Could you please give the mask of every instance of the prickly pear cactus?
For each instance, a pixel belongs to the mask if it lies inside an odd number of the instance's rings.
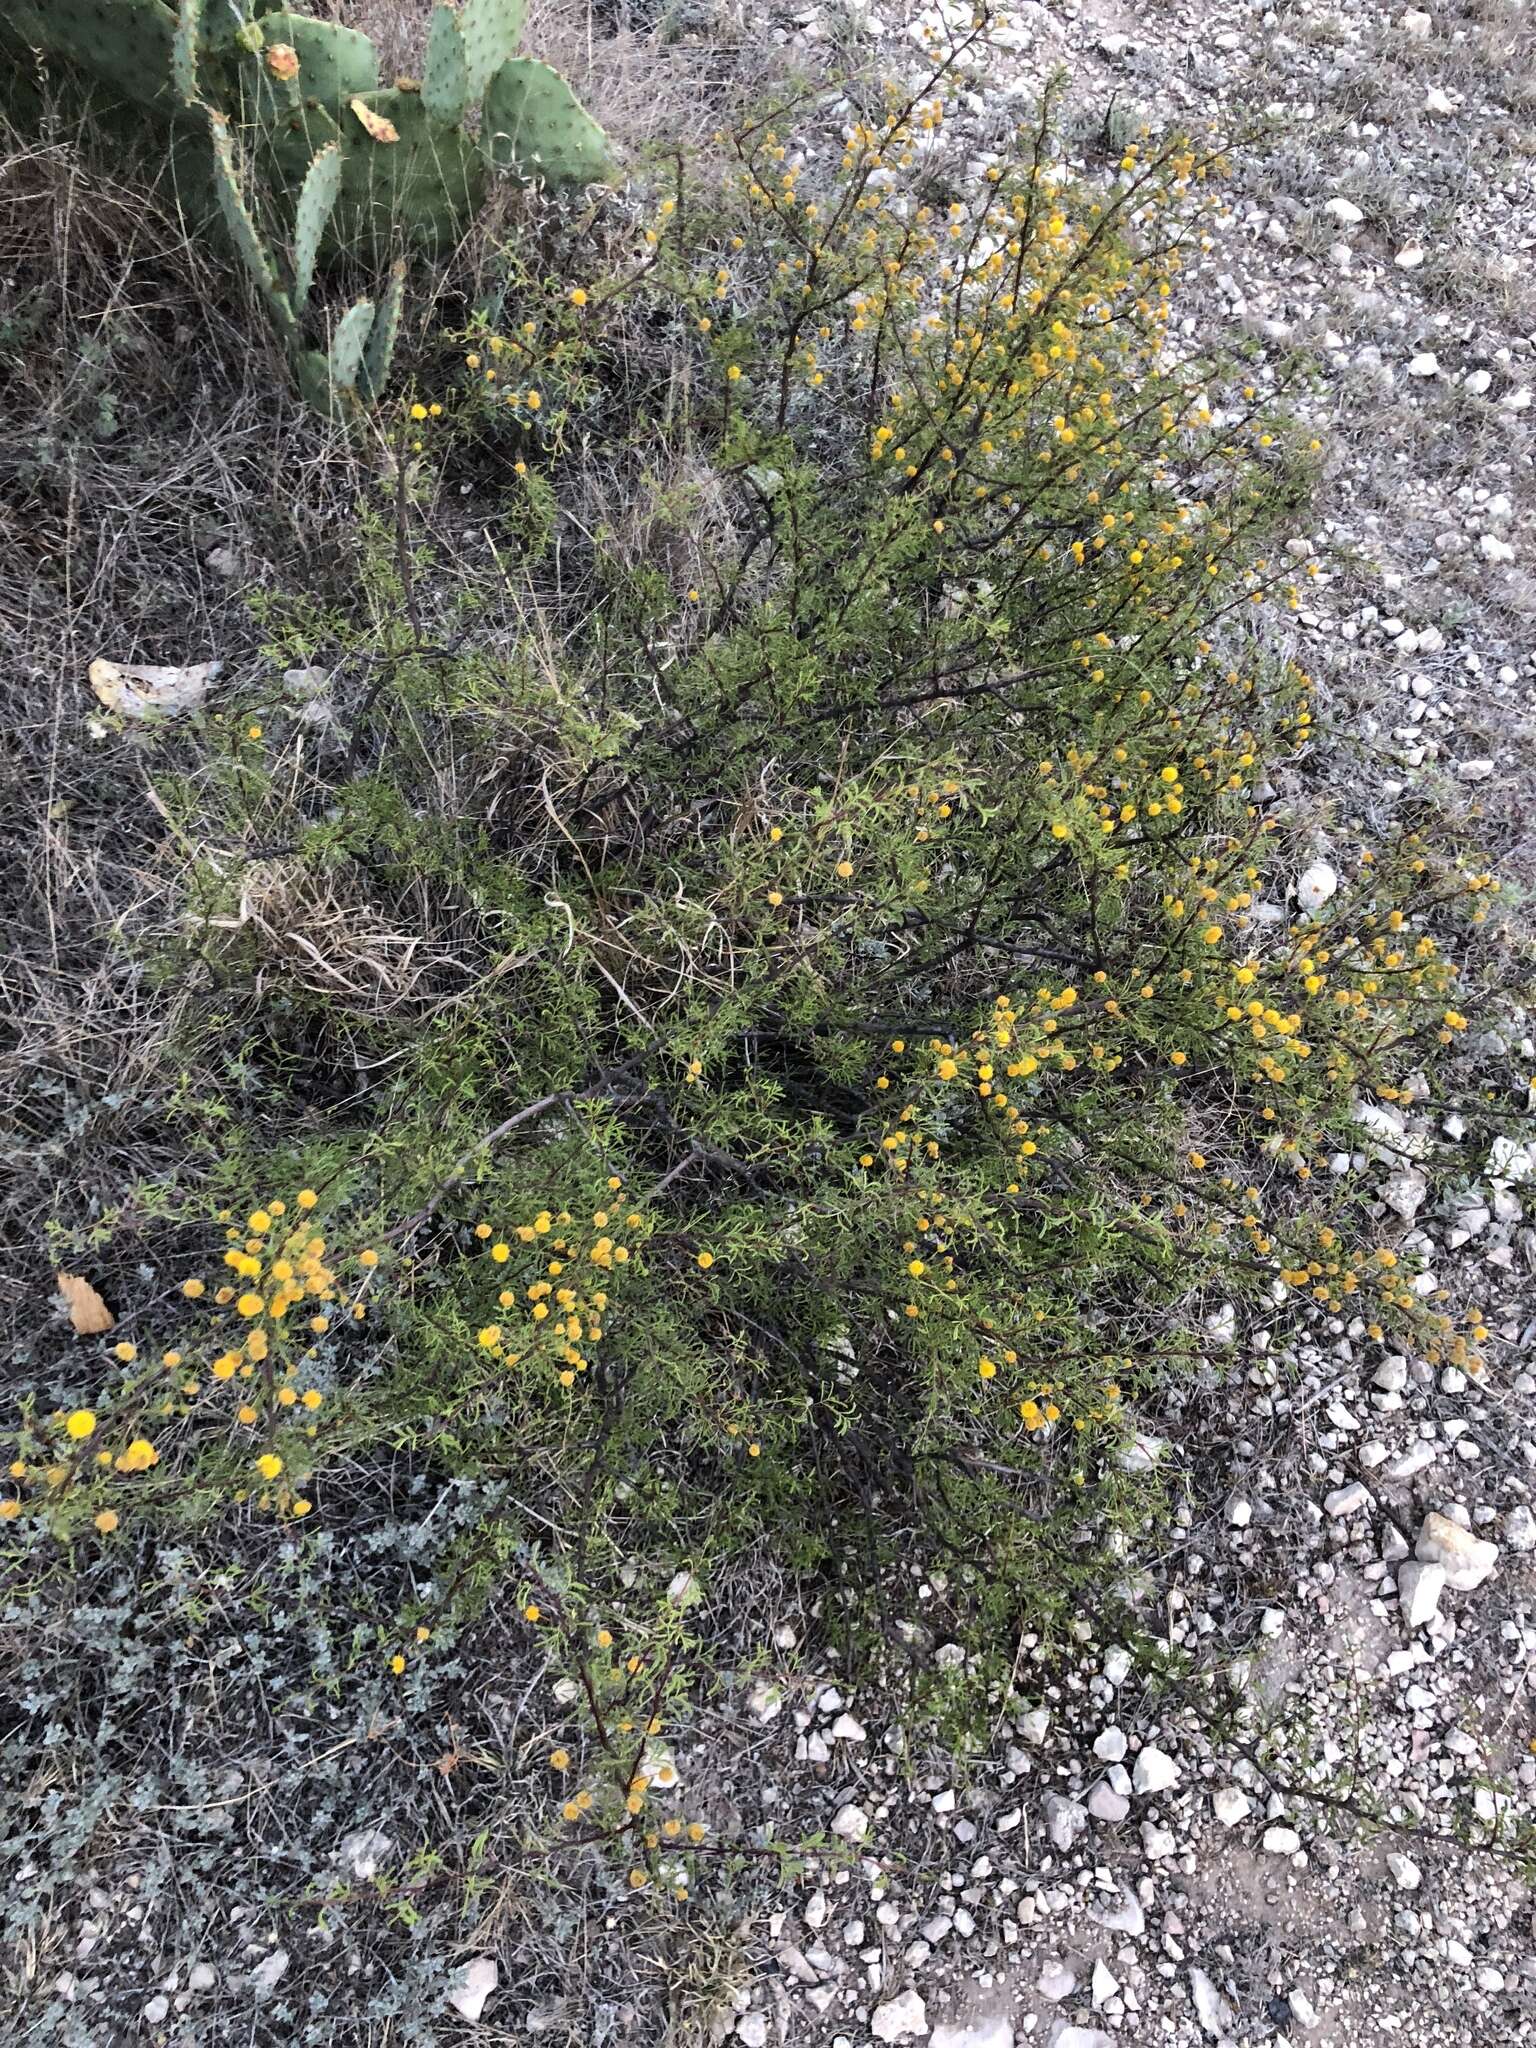
[[[197,100],[199,88],[198,71],[200,54],[203,41],[204,15],[202,0],[180,0],[176,27],[173,34],[171,56],[172,83],[178,98],[189,107]]]
[[[298,386],[308,402],[338,418],[358,410],[380,396],[386,384],[401,320],[405,274],[403,261],[394,264],[378,306],[370,297],[355,302],[335,324],[327,351],[308,348],[303,339],[304,317],[321,244],[343,188],[343,154],[339,143],[330,143],[313,159],[298,195],[293,249],[284,271],[245,200],[237,144],[226,116],[210,109],[208,121],[217,196],[233,244],[259,288],[288,355]]]
[[[376,400],[386,383],[403,314],[404,268],[397,260],[379,297],[360,301],[338,320],[326,352],[307,347],[302,334],[317,269],[326,256],[394,258],[402,244],[442,253],[461,237],[481,204],[492,168],[552,186],[594,182],[608,173],[607,141],[564,79],[546,65],[515,56],[527,0],[444,0],[433,9],[422,85],[380,89],[377,52],[361,32],[289,10],[225,0],[0,0],[0,24],[10,49],[31,48],[94,81],[88,118],[111,134],[126,108],[130,126],[169,123],[166,153],[178,199],[190,219],[219,211],[233,248],[261,292],[304,394],[331,411]],[[291,238],[288,254],[276,254],[262,225],[275,218]],[[479,142],[464,132],[464,118],[482,104]]]
[[[375,319],[374,301],[365,298],[354,303],[338,321],[333,332],[328,358],[330,381],[338,392],[355,394],[363,368],[365,350]]]
[[[381,396],[387,383],[402,322],[406,268],[404,260],[397,260],[392,268],[369,335],[357,388],[359,396],[364,402],[373,402]]]
[[[514,59],[500,66],[486,93],[481,142],[494,165],[530,182],[579,185],[598,181],[606,175],[610,164],[604,131],[581,106],[565,79],[550,67],[532,59]]]
[[[214,112],[208,118],[213,157],[215,191],[232,244],[258,286],[273,321],[283,339],[291,345],[297,338],[298,324],[293,304],[268,244],[245,200],[234,138],[226,117]]]
[[[301,188],[295,210],[292,299],[295,316],[301,319],[306,306],[322,244],[340,194],[343,170],[341,149],[338,143],[327,144],[313,159]]]

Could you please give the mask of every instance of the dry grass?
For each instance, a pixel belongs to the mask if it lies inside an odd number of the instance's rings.
[[[212,953],[239,948],[253,998],[258,1004],[274,994],[299,995],[337,1006],[345,1014],[376,1019],[402,1012],[414,1013],[466,986],[475,973],[472,959],[437,931],[435,909],[425,888],[412,889],[406,901],[388,907],[371,900],[363,877],[346,867],[320,876],[294,858],[252,862],[243,872],[238,907],[230,914],[199,918],[187,935],[195,943],[206,932]]]
[[[236,281],[204,259],[162,207],[85,164],[67,144],[29,145],[9,138],[0,151],[0,352],[9,393],[9,431],[0,453],[0,628],[12,653],[0,679],[6,745],[0,779],[0,836],[7,864],[0,978],[0,1120],[8,1169],[0,1202],[0,1316],[20,1309],[34,1324],[50,1266],[42,1228],[56,1217],[78,1234],[127,1199],[138,1179],[174,1176],[182,1141],[168,1126],[157,1062],[182,1000],[177,988],[153,988],[127,939],[155,921],[178,862],[147,788],[159,741],[140,732],[112,737],[98,722],[84,672],[93,656],[173,662],[222,655],[237,678],[258,637],[246,596],[301,551],[315,561],[348,464],[288,400],[278,364]],[[239,567],[231,575],[210,564],[227,550]]]

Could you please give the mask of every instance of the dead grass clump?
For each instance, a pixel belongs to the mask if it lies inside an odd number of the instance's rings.
[[[237,910],[198,921],[216,943],[239,947],[251,996],[257,1002],[280,990],[335,1004],[349,1013],[378,1019],[418,1006],[422,997],[462,985],[470,969],[459,952],[431,941],[431,907],[422,902],[396,906],[393,914],[369,899],[360,876],[346,868],[321,875],[297,861],[272,860],[253,864],[243,875]]]

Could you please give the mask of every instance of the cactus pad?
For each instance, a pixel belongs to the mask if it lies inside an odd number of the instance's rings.
[[[532,59],[514,59],[502,65],[491,81],[485,102],[481,142],[493,164],[526,180],[555,185],[579,185],[597,181],[607,174],[609,160],[605,132],[581,107],[568,83],[550,67]]]
[[[359,396],[369,403],[380,398],[388,380],[402,317],[406,268],[404,260],[397,260],[393,265],[367,341],[358,388]]]
[[[486,170],[478,148],[460,129],[441,126],[429,117],[419,93],[397,90],[363,95],[370,110],[392,123],[399,139],[393,143],[373,142],[357,121],[349,120],[343,127],[343,188],[335,224],[336,239],[348,250],[366,254],[394,253],[392,245],[400,237],[425,250],[443,250],[455,243],[483,200]]]
[[[171,60],[172,82],[177,95],[185,106],[191,107],[198,98],[198,61],[203,29],[203,0],[179,0],[177,22],[172,41]]]
[[[177,16],[162,0],[10,0],[7,10],[7,27],[25,42],[84,71],[133,101],[167,116],[180,109],[172,78]]]
[[[470,104],[469,74],[466,53],[457,16],[450,6],[439,5],[434,10],[428,37],[425,67],[421,83],[421,100],[430,118],[445,125],[458,126]]]
[[[328,364],[331,384],[340,392],[355,392],[363,366],[365,349],[374,323],[375,311],[374,301],[365,298],[354,303],[337,323],[332,335]]]
[[[379,80],[377,57],[371,40],[360,32],[297,14],[276,13],[263,16],[261,25],[266,43],[287,45],[297,53],[300,68],[294,82],[303,99],[317,101],[336,115],[352,96],[376,91]]]
[[[469,97],[472,102],[481,101],[496,70],[516,54],[526,11],[526,0],[465,0],[458,16],[458,26],[466,57]]]
[[[295,211],[293,255],[293,306],[296,317],[302,318],[322,242],[340,193],[342,178],[342,153],[338,143],[330,143],[315,156],[303,181]]]
[[[244,199],[234,141],[227,119],[215,112],[208,117],[215,191],[233,245],[260,289],[274,321],[285,340],[292,340],[297,328],[294,311],[265,240]]]

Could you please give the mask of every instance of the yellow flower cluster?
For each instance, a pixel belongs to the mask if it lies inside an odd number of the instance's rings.
[[[601,1339],[610,1296],[604,1281],[628,1265],[645,1221],[637,1211],[593,1210],[589,1222],[578,1222],[572,1211],[544,1209],[501,1233],[485,1220],[475,1225],[475,1235],[485,1247],[491,1264],[518,1284],[501,1286],[495,1299],[500,1314],[478,1329],[479,1348],[507,1366],[549,1366],[567,1390],[592,1364],[592,1349]]]
[[[326,1242],[310,1219],[320,1197],[305,1187],[290,1205],[277,1198],[253,1209],[240,1224],[226,1216],[225,1281],[214,1284],[194,1275],[179,1290],[185,1302],[206,1304],[224,1340],[208,1360],[206,1383],[193,1372],[182,1349],[168,1349],[151,1365],[131,1341],[114,1344],[112,1357],[127,1370],[110,1394],[111,1420],[105,1424],[97,1408],[76,1408],[53,1419],[68,1456],[13,1460],[9,1476],[44,1488],[41,1506],[70,1508],[79,1490],[110,1473],[128,1477],[147,1473],[161,1463],[161,1449],[138,1425],[151,1412],[165,1421],[188,1416],[220,1388],[231,1384],[238,1397],[230,1419],[241,1433],[254,1432],[260,1446],[250,1460],[261,1503],[302,1519],[314,1504],[293,1486],[291,1468],[298,1445],[316,1436],[316,1416],[325,1398],[311,1370],[318,1356],[315,1340],[331,1329],[338,1314],[359,1321],[367,1314],[363,1297],[381,1260],[371,1248],[356,1253],[357,1281],[349,1291],[337,1274]],[[120,1526],[116,1509],[103,1508],[93,1524],[104,1535]],[[0,1501],[0,1518],[14,1520],[21,1512],[20,1500]],[[119,1447],[94,1448],[107,1428]]]

